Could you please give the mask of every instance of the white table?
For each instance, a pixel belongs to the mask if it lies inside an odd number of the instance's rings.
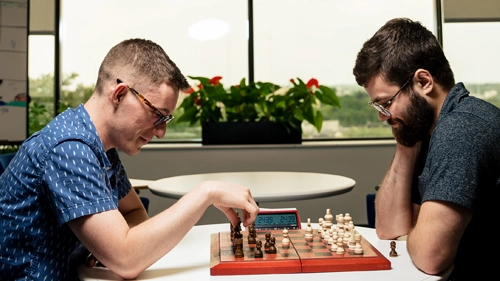
[[[149,188],[153,194],[174,199],[179,199],[200,182],[208,180],[224,181],[247,186],[250,190],[256,202],[273,202],[312,199],[342,194],[351,191],[356,183],[353,179],[338,175],[320,173],[300,172],[274,172],[236,172],[212,173],[185,175],[166,178],[154,181],[149,184]]]
[[[232,276],[210,276],[210,234],[228,230],[228,224],[214,224],[193,227],[174,249],[157,262],[140,274],[136,280],[216,280],[232,280],[245,281],[254,280],[287,281],[322,280],[361,280],[382,281],[401,280],[410,281],[425,280],[429,281],[436,280],[445,280],[452,269],[439,276],[433,276],[425,274],[417,269],[411,261],[406,250],[406,240],[396,240],[398,257],[389,257],[390,247],[390,240],[379,240],[376,235],[375,230],[371,228],[356,227],[357,231],[368,241],[390,260],[392,269],[387,270],[318,273],[288,274],[246,275]],[[98,281],[123,280],[117,275],[105,268],[89,268],[82,265],[79,269],[79,276],[81,281]],[[318,224],[313,224],[314,228],[318,228]]]
[[[135,179],[129,178],[129,180],[131,183],[133,188],[136,189],[147,189],[150,183],[154,182],[151,180]]]

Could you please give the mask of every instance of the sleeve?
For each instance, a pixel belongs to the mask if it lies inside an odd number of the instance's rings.
[[[429,200],[440,200],[455,203],[475,211],[476,206],[474,204],[478,196],[481,185],[482,173],[487,170],[486,160],[490,144],[490,139],[488,136],[488,129],[481,125],[482,121],[477,116],[462,114],[456,114],[451,118],[447,118],[438,124],[432,137],[428,158],[423,172],[419,180],[421,188],[424,186],[426,190],[421,190],[422,198],[422,202]]]
[[[120,160],[118,153],[116,149],[111,149],[105,153],[112,164],[113,169],[111,170],[113,175],[110,175],[110,183],[117,191],[117,200],[119,200],[126,196],[130,190],[131,190],[132,186],[125,170],[125,169]]]
[[[91,148],[85,143],[75,140],[63,142],[54,147],[50,152],[46,160],[46,169],[42,179],[46,185],[46,196],[52,207],[60,224],[66,223],[70,220],[80,217],[110,210],[117,209],[117,203],[114,199],[113,191],[108,178],[106,168],[103,162],[103,157],[99,158]]]

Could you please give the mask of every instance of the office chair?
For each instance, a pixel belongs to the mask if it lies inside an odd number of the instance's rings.
[[[15,155],[17,153],[6,153],[4,154],[0,154],[0,175],[4,172],[8,165]]]
[[[375,200],[376,192],[379,188],[379,186],[378,184],[375,188],[375,193],[370,193],[366,195],[366,206],[368,222],[368,227],[373,228],[375,228]]]

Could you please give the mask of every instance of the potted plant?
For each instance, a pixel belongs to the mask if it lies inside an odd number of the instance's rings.
[[[301,143],[302,121],[308,121],[320,132],[323,121],[323,116],[320,110],[321,103],[340,108],[340,102],[333,89],[319,84],[317,80],[312,78],[305,84],[300,78],[290,79],[291,85],[284,87],[268,82],[260,82],[246,83],[245,79],[241,80],[239,84],[225,88],[221,82],[222,76],[217,76],[212,78],[189,76],[190,79],[200,82],[185,92],[186,96],[179,107],[181,115],[176,122],[187,122],[192,126],[198,124],[202,126],[202,144],[253,144],[276,143]],[[231,126],[231,129],[226,129],[226,133],[216,132],[211,135],[212,129],[223,129],[227,126]],[[268,126],[267,132],[259,133],[257,127]],[[265,139],[265,137],[275,137],[272,139]],[[216,140],[208,139],[216,136]]]

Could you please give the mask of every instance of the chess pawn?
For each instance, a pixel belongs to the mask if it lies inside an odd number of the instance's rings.
[[[346,213],[344,216],[344,224],[348,224],[352,219],[352,218],[349,213]]]
[[[272,254],[276,254],[277,252],[277,250],[275,246],[275,239],[276,239],[274,236],[270,238],[270,246],[268,250],[268,252]]]
[[[396,243],[395,241],[391,241],[390,244],[391,250],[389,255],[392,257],[397,257],[398,255],[398,254],[395,249],[396,249]]]
[[[319,226],[318,233],[321,233],[322,231],[323,224],[324,220],[323,218],[319,218],[318,221]]]
[[[350,250],[354,250],[356,245],[356,242],[354,233],[351,233],[351,235],[349,239],[349,248]]]
[[[265,239],[266,241],[264,245],[264,249],[267,250],[271,245],[270,241],[271,237],[271,233],[266,233],[265,235]]]
[[[331,236],[330,236],[327,242],[328,245],[335,244],[334,241],[333,237]]]
[[[339,237],[337,240],[337,246],[343,248],[343,238]]]
[[[330,251],[335,252],[337,251],[338,245],[336,243],[332,243],[330,250]]]
[[[288,248],[290,245],[290,239],[288,237],[288,231],[289,233],[288,229],[284,229],[283,232],[282,247],[284,248]]]
[[[342,246],[338,246],[337,250],[336,248],[336,253],[339,254],[344,254],[345,252],[344,248]]]
[[[345,232],[343,239],[343,241],[344,245],[348,245],[350,237],[350,236],[349,232]]]
[[[332,234],[332,238],[335,243],[338,239],[339,238],[337,233],[335,230]]]
[[[358,242],[357,242],[354,249],[354,253],[357,254],[363,254],[363,250],[360,243]]]
[[[348,227],[349,231],[351,231],[355,228],[354,225],[354,224],[352,220],[348,223]]]
[[[254,257],[257,258],[262,258],[263,256],[263,252],[261,248],[262,248],[262,241],[258,240],[256,242],[256,250],[254,252]]]
[[[356,242],[360,242],[361,240],[361,234],[357,233],[355,233],[354,237],[355,235],[355,240]]]

